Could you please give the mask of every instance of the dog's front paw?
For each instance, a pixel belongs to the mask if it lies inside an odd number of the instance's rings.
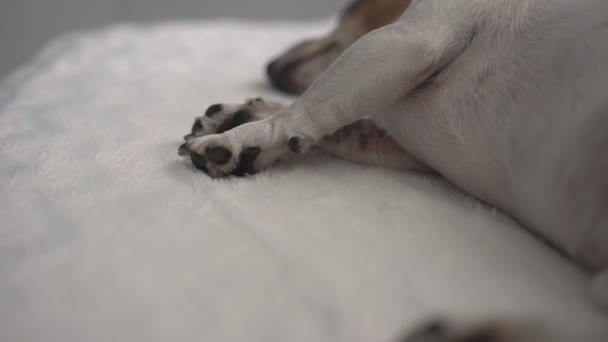
[[[226,104],[216,104],[209,107],[203,116],[196,118],[190,133],[183,138],[187,141],[178,150],[179,155],[190,158],[193,164],[198,168],[214,178],[229,176],[242,176],[254,174],[260,170],[271,165],[288,152],[286,149],[267,149],[263,151],[259,146],[245,146],[239,142],[238,136],[230,138],[228,134],[224,134],[239,126],[266,118],[284,107],[282,104],[260,98],[246,99],[243,104],[234,105]]]

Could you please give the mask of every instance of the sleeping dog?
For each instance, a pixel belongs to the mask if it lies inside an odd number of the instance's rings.
[[[596,303],[608,307],[608,0],[359,0],[344,13],[338,28],[327,38],[300,44],[268,67],[272,83],[283,91],[304,94],[288,106],[258,98],[236,105],[217,104],[196,120],[179,152],[212,177],[253,174],[287,157],[304,153],[314,146],[340,157],[362,163],[440,174],[462,190],[509,214],[594,274],[590,292]],[[412,340],[424,341],[431,333],[435,341],[447,341],[442,329],[430,329]]]

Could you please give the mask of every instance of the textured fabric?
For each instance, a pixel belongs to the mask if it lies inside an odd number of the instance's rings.
[[[252,23],[222,20],[204,23],[173,23],[144,26],[121,25],[94,32],[69,35],[56,40],[35,60],[0,85],[0,341],[169,341],[328,342],[387,341],[424,319],[437,314],[459,317],[513,317],[538,319],[563,336],[600,336],[608,327],[607,320],[588,303],[586,295],[588,276],[501,214],[459,192],[440,179],[398,171],[358,165],[313,153],[248,179],[211,180],[177,155],[177,149],[194,118],[215,102],[239,102],[250,96],[280,97],[267,87],[262,70],[268,59],[301,38],[324,32],[329,23]]]

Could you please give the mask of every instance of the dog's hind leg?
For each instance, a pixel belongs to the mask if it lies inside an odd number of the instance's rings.
[[[378,166],[407,170],[431,172],[431,170],[416,160],[400,147],[383,129],[379,128],[370,120],[364,119],[355,122],[342,128],[331,135],[324,137],[317,146],[321,150],[340,158],[367,165]]]

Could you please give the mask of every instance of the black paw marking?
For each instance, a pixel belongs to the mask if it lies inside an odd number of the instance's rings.
[[[201,122],[197,120],[193,125],[191,131],[192,134],[194,134],[199,131],[203,129],[204,128],[202,123]]]
[[[248,175],[252,175],[258,172],[257,171],[254,166],[255,161],[261,152],[261,149],[258,147],[253,147],[243,150],[239,156],[239,162],[236,168],[232,173],[234,176],[241,177]]]
[[[205,115],[205,116],[210,117],[222,111],[223,110],[223,106],[220,104],[216,104],[211,106],[206,110]]]
[[[205,156],[200,155],[196,153],[192,153],[190,154],[191,160],[192,162],[195,167],[199,169],[205,173],[208,173],[207,162],[207,160]]]
[[[301,153],[302,149],[302,139],[298,137],[293,137],[289,140],[288,144],[290,149],[293,153],[297,154]]]
[[[240,110],[233,114],[231,119],[224,122],[218,129],[218,134],[228,131],[234,128],[244,124],[250,122],[252,118],[252,114],[245,110]]]
[[[212,148],[207,152],[207,156],[210,161],[218,165],[225,165],[232,157],[232,152],[225,148],[223,147],[217,146]]]

